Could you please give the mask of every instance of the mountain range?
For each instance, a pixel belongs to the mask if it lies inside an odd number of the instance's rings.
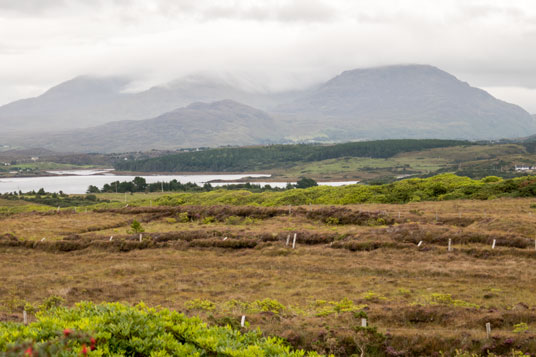
[[[60,151],[93,152],[111,152],[227,145],[248,145],[285,142],[320,141],[340,141],[394,138],[426,138],[493,139],[525,136],[536,132],[536,118],[520,107],[495,98],[483,90],[471,86],[448,73],[430,65],[397,65],[346,71],[327,81],[305,89],[288,92],[275,93],[246,90],[224,81],[201,77],[190,77],[135,93],[126,92],[130,80],[119,77],[97,77],[81,76],[55,86],[38,97],[20,100],[0,107],[0,123],[3,129],[0,135],[0,144],[27,147],[37,146]]]

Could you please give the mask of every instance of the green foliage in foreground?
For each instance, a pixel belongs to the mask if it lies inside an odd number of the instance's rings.
[[[19,323],[0,323],[0,350],[9,353],[21,348],[35,350],[42,350],[44,345],[50,350],[55,342],[62,347],[65,342],[62,337],[67,333],[73,333],[89,336],[94,339],[93,352],[83,345],[83,341],[71,340],[61,354],[63,356],[77,356],[81,355],[98,356],[238,356],[319,356],[315,353],[307,353],[303,351],[295,351],[276,338],[264,338],[259,331],[241,332],[228,327],[209,327],[198,318],[189,318],[180,313],[164,309],[149,308],[142,304],[132,307],[117,303],[109,303],[98,305],[88,302],[83,302],[72,308],[57,307],[37,314],[37,321],[26,326]]]
[[[399,203],[459,199],[479,199],[483,200],[501,197],[531,197],[536,196],[536,176],[527,176],[505,180],[492,176],[478,180],[457,176],[453,174],[443,174],[428,178],[415,178],[382,185],[351,185],[339,187],[319,186],[303,189],[294,189],[281,192],[274,192],[252,193],[248,191],[230,191],[220,190],[203,193],[183,193],[164,196],[157,200],[159,205],[216,205],[220,204],[276,206],[286,205],[323,204],[389,203]]]

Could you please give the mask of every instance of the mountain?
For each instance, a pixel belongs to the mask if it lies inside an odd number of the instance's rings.
[[[0,107],[0,142],[17,145],[24,142],[31,147],[37,145],[28,139],[37,140],[43,147],[66,151],[105,151],[132,150],[251,144],[271,142],[343,141],[400,138],[488,139],[524,137],[536,132],[536,119],[520,107],[497,99],[481,89],[475,88],[448,73],[430,65],[397,65],[346,71],[328,81],[300,91],[272,93],[247,90],[231,81],[200,76],[191,76],[135,93],[126,91],[131,84],[130,79],[119,77],[97,77],[81,76],[60,84],[37,97],[18,101]],[[219,102],[211,104],[190,104],[198,102]]]
[[[301,123],[303,128],[314,126],[313,131],[326,133],[332,138],[346,139],[365,138],[415,138],[420,137],[482,139],[523,136],[528,132],[536,132],[536,120],[521,107],[498,100],[483,90],[472,87],[446,72],[430,65],[399,65],[347,71],[293,100],[278,106],[273,112]]]
[[[161,115],[152,119],[143,120],[117,121],[90,128],[68,131],[59,133],[36,135],[18,139],[24,144],[38,146],[57,151],[90,152],[119,152],[151,150],[155,148],[162,149],[174,149],[180,147],[205,147],[219,145],[239,145],[268,144],[281,137],[281,133],[277,131],[274,119],[264,112],[231,100],[224,100],[211,103],[194,103]]]
[[[115,117],[115,113],[111,109],[121,95],[121,91],[128,83],[127,79],[118,77],[98,78],[80,76],[51,88],[39,97],[19,100],[0,107],[0,123],[5,131],[22,131],[62,130],[72,128],[87,127],[105,122]]]
[[[210,102],[219,100],[230,99],[246,103],[263,108],[274,105],[277,95],[244,91],[224,81],[203,76],[191,76],[143,91],[135,93],[126,92],[131,81],[127,78],[119,77],[101,77],[81,76],[57,85],[38,97],[20,100],[0,107],[0,124],[5,132],[36,132],[65,130],[92,127],[113,121],[149,119],[194,102]]]

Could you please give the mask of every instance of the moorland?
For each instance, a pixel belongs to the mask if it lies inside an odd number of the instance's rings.
[[[86,195],[55,197],[79,203],[58,207],[4,195],[2,199],[0,253],[2,284],[0,288],[0,319],[10,326],[22,326],[23,311],[29,312],[30,327],[54,320],[58,328],[72,325],[61,319],[81,311],[57,310],[60,317],[43,317],[51,306],[71,307],[82,300],[97,304],[114,301],[129,305],[144,304],[180,312],[208,323],[208,329],[228,329],[246,334],[261,331],[249,340],[265,352],[275,347],[255,338],[280,337],[276,346],[333,355],[402,356],[443,355],[510,355],[516,351],[535,353],[536,305],[532,268],[536,254],[534,180],[531,176],[509,180],[492,177],[479,180],[443,175],[426,179],[414,179],[378,186],[317,187],[260,193],[220,190],[197,193],[136,193],[128,196],[128,203],[123,202],[124,194],[98,193],[88,199]],[[221,341],[220,330],[209,330],[202,336],[194,334],[181,341],[209,351],[206,335]],[[97,349],[109,346],[122,334],[113,331],[97,338]],[[104,307],[98,312],[109,315],[127,308]],[[129,351],[142,351],[150,345],[128,344]],[[367,189],[366,200],[354,200]],[[129,312],[130,318],[135,319],[138,313]],[[492,333],[485,333],[488,322]],[[172,318],[162,309],[165,319]],[[94,312],[94,307],[82,305]]]

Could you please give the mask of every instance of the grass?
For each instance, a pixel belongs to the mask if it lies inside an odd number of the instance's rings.
[[[1,233],[11,233],[20,239],[39,241],[44,234],[57,242],[76,233],[79,241],[101,243],[69,252],[58,251],[50,241],[17,247],[0,245],[0,275],[4,278],[0,287],[0,320],[20,320],[23,307],[27,304],[38,306],[46,297],[59,296],[69,305],[85,299],[95,302],[121,301],[133,304],[142,301],[151,306],[161,306],[200,316],[210,324],[239,326],[241,316],[246,315],[249,331],[259,328],[267,335],[284,337],[293,347],[344,356],[359,353],[357,328],[365,315],[372,327],[387,337],[381,346],[411,355],[428,355],[441,350],[452,356],[457,348],[480,353],[485,345],[499,355],[508,346],[535,353],[536,318],[533,268],[536,258],[533,240],[536,235],[534,198],[506,199],[485,201],[462,200],[400,204],[367,204],[344,206],[352,212],[380,212],[396,220],[393,225],[328,224],[307,213],[327,209],[317,205],[293,207],[290,217],[286,207],[274,217],[249,220],[234,218],[203,223],[203,218],[181,222],[178,213],[161,207],[129,208],[75,213],[71,210],[48,214],[23,212],[0,218]],[[168,234],[191,234],[191,241],[173,240],[152,245],[139,245],[127,252],[115,250],[107,238],[114,234],[114,242],[130,239],[127,232],[133,219],[139,220],[145,230],[144,242]],[[216,248],[213,243],[227,241],[256,240],[256,247],[248,249]],[[286,235],[299,231],[297,249],[285,246]],[[335,249],[346,244],[378,245],[366,250]],[[485,322],[492,322],[493,344],[486,339]],[[219,207],[227,216],[238,217],[231,207]],[[528,240],[530,245],[518,249],[509,243]],[[277,234],[277,238],[262,241],[256,237]],[[447,252],[447,238],[453,239],[453,252]],[[492,251],[489,240],[497,238],[497,247]],[[329,240],[312,241],[313,234]],[[207,248],[199,248],[198,242],[210,243]],[[145,199],[145,194],[137,194],[132,199]],[[425,243],[419,249],[416,244],[420,239]],[[514,332],[521,326],[525,332]]]
[[[318,179],[339,180],[345,180],[354,179],[358,180],[369,179],[388,175],[397,176],[408,174],[427,174],[438,170],[447,167],[450,162],[444,159],[408,157],[401,155],[397,157],[385,159],[361,158],[346,158],[332,159],[301,164],[281,171],[277,170],[273,173],[276,177],[285,178],[293,178],[303,176],[310,177],[314,177]]]
[[[526,149],[521,145],[513,144],[496,144],[492,145],[458,146],[402,153],[387,159],[364,158],[350,157],[310,162],[300,163],[288,168],[277,169],[273,171],[274,177],[283,180],[291,180],[301,176],[313,177],[318,180],[359,180],[363,181],[381,179],[391,180],[402,175],[412,175],[419,176],[448,171],[454,172],[460,169],[475,168],[482,168],[498,167],[503,166],[508,169],[517,164],[523,163],[533,165],[536,161],[536,155],[527,153]]]

